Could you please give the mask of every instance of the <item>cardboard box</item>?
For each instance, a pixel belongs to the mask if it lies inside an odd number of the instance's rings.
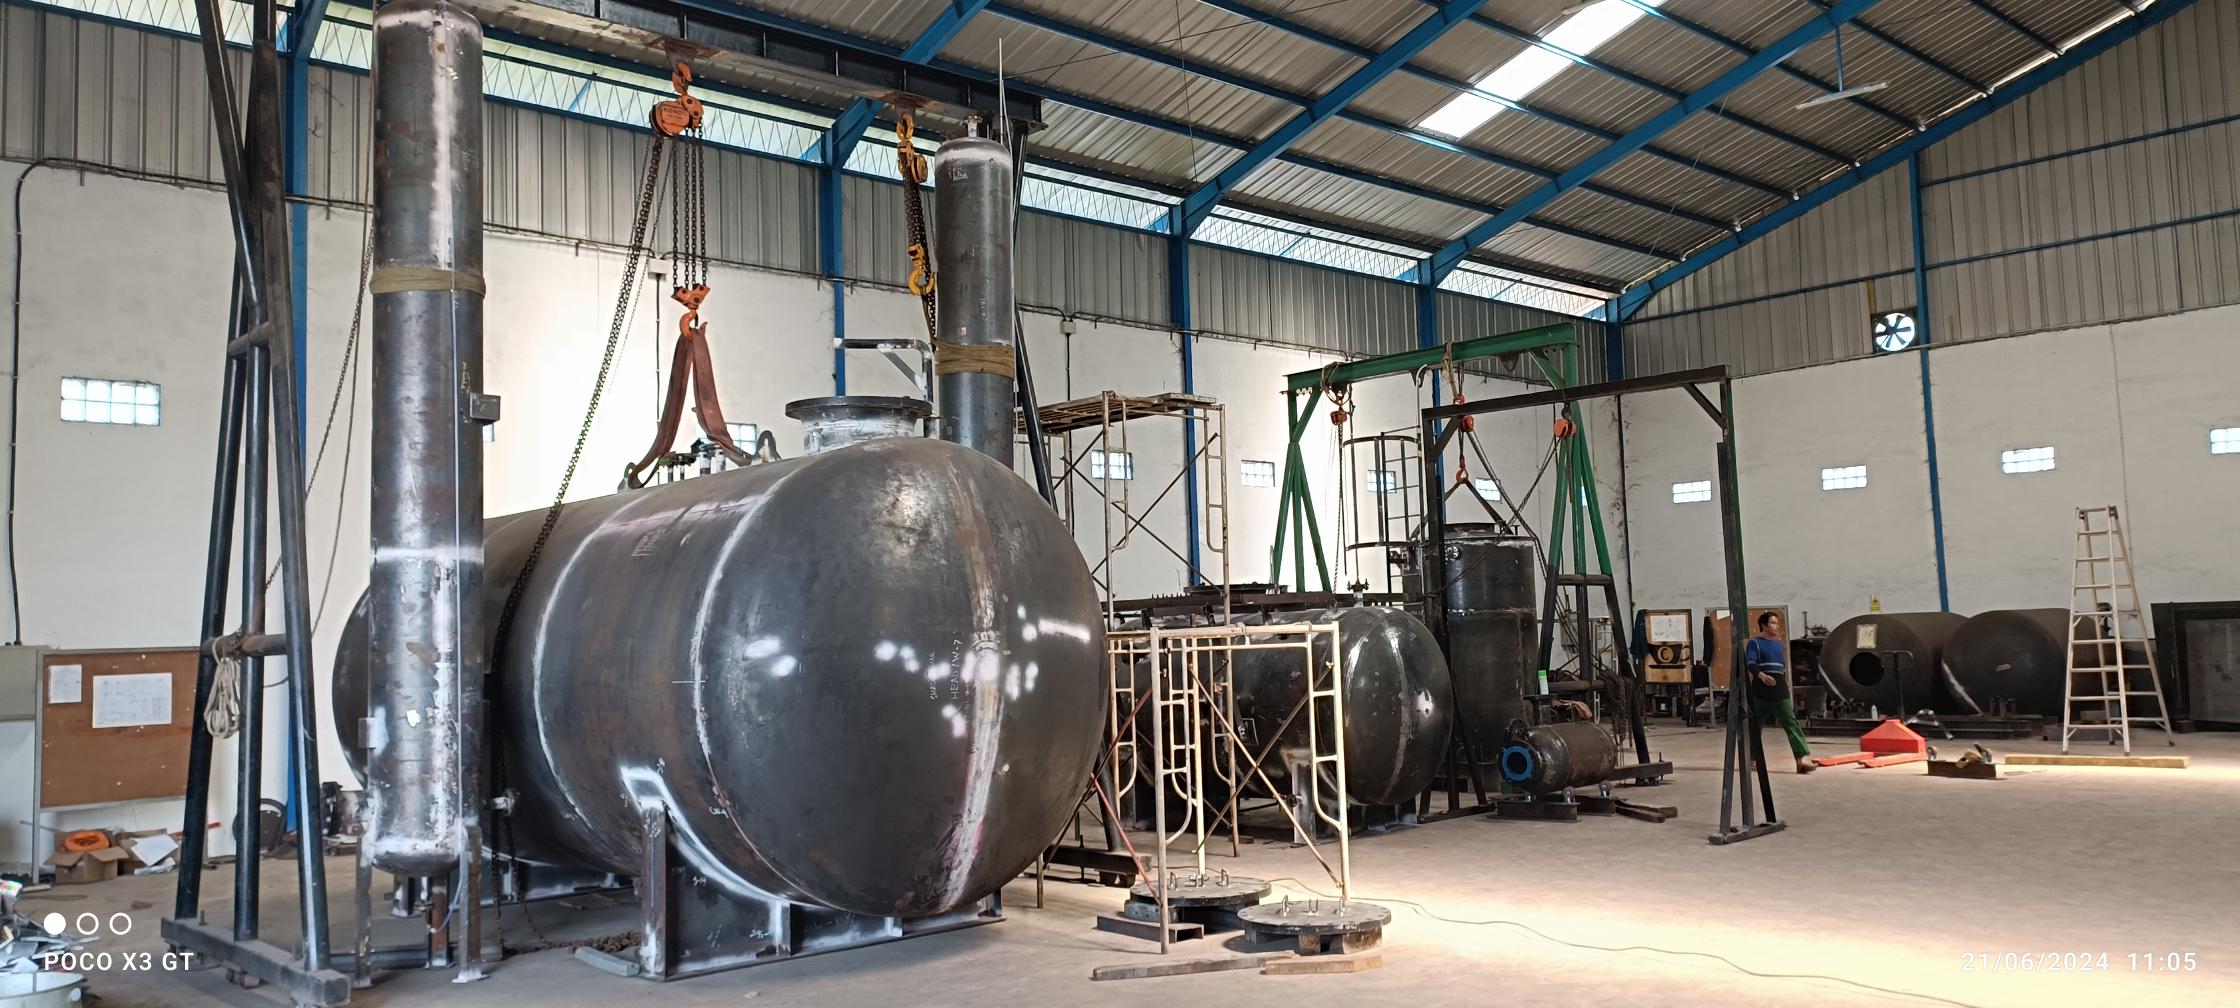
[[[141,873],[164,865],[175,857],[179,847],[168,831],[158,829],[113,835],[114,844],[128,855],[126,862],[120,866],[120,872],[127,874]]]
[[[105,881],[117,877],[121,866],[130,858],[130,853],[113,846],[92,851],[56,853],[48,862],[55,870],[57,884],[81,884]]]

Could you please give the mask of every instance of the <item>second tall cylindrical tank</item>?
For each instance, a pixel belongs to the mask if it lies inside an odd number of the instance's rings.
[[[1535,555],[1532,540],[1490,523],[1467,523],[1446,526],[1442,598],[1448,626],[1448,663],[1460,720],[1478,757],[1489,760],[1502,748],[1510,722],[1530,719],[1530,705],[1525,698],[1531,687],[1536,646]],[[1427,551],[1419,550],[1418,568],[1424,578],[1435,576]]]
[[[1014,347],[1015,309],[1013,259],[1015,203],[1012,159],[1003,144],[988,138],[962,137],[945,142],[937,153],[934,228],[937,297],[936,396],[940,438],[967,446],[1011,465],[1015,435]]]

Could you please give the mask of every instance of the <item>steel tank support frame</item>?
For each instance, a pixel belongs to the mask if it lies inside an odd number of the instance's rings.
[[[215,737],[204,715],[222,674],[253,685],[240,690],[239,821],[256,821],[267,748],[262,727],[263,667],[266,658],[285,657],[288,669],[288,754],[298,769],[290,799],[310,823],[318,803],[319,774],[305,524],[304,440],[292,335],[294,314],[284,176],[278,12],[272,0],[254,4],[246,120],[238,115],[217,0],[198,0],[196,10],[216,141],[223,169],[234,255],[231,308],[225,343],[217,457],[183,819],[192,825],[208,821]],[[334,1005],[349,999],[349,980],[329,962],[324,845],[316,834],[302,839],[296,857],[300,944],[287,950],[260,938],[260,862],[253,854],[237,859],[232,927],[223,929],[202,920],[201,888],[207,855],[207,831],[195,827],[185,832],[173,912],[159,926],[166,944],[223,964],[233,975],[275,984],[299,1004]],[[267,548],[278,539],[282,633],[268,633]],[[237,576],[242,586],[238,629],[226,633],[230,585]],[[237,505],[241,521],[240,568],[235,572],[233,528]],[[277,535],[267,524],[268,499],[277,504]]]
[[[1436,458],[1458,435],[1461,425],[1449,422],[1463,417],[1669,389],[1684,389],[1719,429],[1717,456],[1725,576],[1730,612],[1749,612],[1740,520],[1732,384],[1725,366],[1714,366],[1663,375],[1565,387],[1477,402],[1432,407],[1422,410],[1422,437],[1427,458]],[[1720,829],[1708,841],[1722,846],[1782,830],[1788,825],[1777,817],[1757,714],[1748,690],[1739,690],[1729,702],[1722,769]],[[1443,584],[1446,578],[1444,553],[1445,525],[1442,509],[1427,499],[1427,584]],[[1647,743],[1640,716],[1639,667],[1628,662],[1634,681],[1634,740],[1641,762],[1648,762]],[[1732,681],[1743,681],[1741,640],[1737,639],[1730,649]],[[1443,612],[1434,608],[1430,615],[1435,634],[1444,642],[1448,634]],[[1720,398],[1714,404],[1700,386],[1715,383]],[[1585,493],[1590,506],[1593,502],[1591,468],[1586,474]],[[1609,589],[1615,612],[1615,587]],[[1738,797],[1741,822],[1735,820]],[[1762,803],[1764,819],[1759,818],[1757,806]],[[1753,789],[1750,767],[1756,767]]]

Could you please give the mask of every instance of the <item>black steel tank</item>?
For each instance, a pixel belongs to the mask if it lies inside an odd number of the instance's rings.
[[[1492,523],[1465,523],[1446,526],[1444,603],[1448,624],[1449,650],[1447,657],[1461,724],[1469,733],[1474,751],[1489,759],[1502,747],[1512,721],[1529,721],[1530,705],[1524,698],[1533,688],[1537,644],[1536,557],[1533,541]],[[1431,577],[1426,548],[1418,547],[1418,576]]]
[[[1821,667],[1838,692],[1848,701],[1870,704],[1889,716],[1928,708],[1944,712],[1959,712],[1944,683],[1942,668],[1943,650],[1966,618],[1951,612],[1869,613],[1845,621],[1826,639],[1820,658]]]
[[[1988,713],[2007,708],[2014,713],[2053,717],[2062,713],[2072,615],[2062,608],[1990,610],[1970,618],[1953,634],[1944,651],[1943,663],[1954,698],[1967,713]],[[2078,635],[2090,639],[2094,634],[2091,626],[2081,626]],[[2080,666],[2099,664],[2088,653]]]
[[[1393,805],[1411,801],[1429,786],[1448,746],[1451,728],[1449,669],[1429,629],[1414,616],[1396,608],[1350,607],[1249,617],[1249,622],[1273,624],[1337,623],[1342,667],[1347,789],[1350,800],[1366,805]],[[1263,768],[1280,778],[1286,767],[1270,745],[1280,731],[1280,747],[1304,747],[1309,743],[1306,716],[1301,705],[1307,692],[1306,665],[1296,650],[1235,651],[1233,676],[1240,732],[1253,752],[1272,751]],[[1327,644],[1316,644],[1315,661],[1328,661]]]
[[[1528,794],[1543,795],[1609,781],[1618,764],[1617,740],[1597,723],[1581,721],[1538,726],[1513,736],[1513,741],[1501,751],[1499,765],[1502,778]]]
[[[666,807],[679,848],[711,877],[797,901],[871,916],[921,917],[963,905],[994,891],[1027,866],[1066,822],[1090,773],[1101,726],[1103,635],[1094,585],[1065,527],[1022,480],[989,457],[945,441],[887,438],[567,505],[524,592],[495,672],[487,709],[503,739],[503,786],[521,793],[513,832],[526,859],[635,876],[643,866],[641,807]],[[544,514],[540,510],[489,520],[485,604],[491,630]],[[365,709],[364,621],[354,614],[337,658],[337,710]],[[344,743],[356,748],[357,718],[340,716]]]

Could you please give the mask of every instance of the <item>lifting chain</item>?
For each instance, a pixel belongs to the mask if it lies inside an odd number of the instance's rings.
[[[654,112],[655,128],[624,259],[620,291],[589,400],[557,489],[519,570],[508,589],[497,623],[486,670],[484,696],[492,696],[506,662],[513,623],[526,589],[557,524],[590,435],[628,319],[631,302],[647,253],[647,231],[658,196],[661,166],[669,134],[661,129],[662,104]],[[507,760],[507,718],[489,719],[486,736],[492,773],[489,794],[503,797],[509,793]],[[510,802],[496,822],[490,847],[509,872],[516,856]]]
[[[922,188],[930,177],[929,160],[917,150],[914,140],[915,122],[911,113],[902,112],[896,124],[898,169],[903,182],[907,237],[907,253],[911,267],[906,283],[907,289],[920,299],[929,340],[937,337],[935,286],[936,276],[932,261],[923,206]]]

